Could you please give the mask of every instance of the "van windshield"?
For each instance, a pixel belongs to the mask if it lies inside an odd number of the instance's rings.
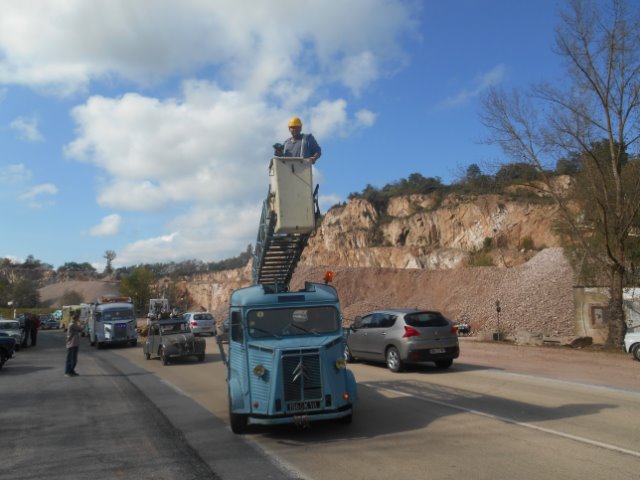
[[[249,334],[254,338],[295,336],[306,335],[316,335],[334,332],[339,329],[339,313],[334,307],[323,306],[324,307],[298,308],[288,308],[261,310],[253,310],[249,312],[247,317]]]
[[[129,320],[134,318],[133,309],[129,308],[115,308],[111,309],[107,309],[102,312],[102,321],[118,321]]]

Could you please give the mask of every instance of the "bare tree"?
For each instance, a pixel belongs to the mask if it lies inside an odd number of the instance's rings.
[[[640,204],[640,170],[635,162],[628,162],[627,152],[637,149],[640,132],[640,35],[637,3],[632,10],[624,0],[610,0],[596,3],[588,0],[568,0],[566,10],[562,12],[556,34],[555,51],[564,61],[568,75],[560,85],[540,84],[524,92],[506,92],[494,89],[484,98],[482,120],[490,132],[489,142],[500,145],[507,155],[519,162],[527,162],[536,167],[559,206],[574,241],[593,262],[598,263],[610,278],[610,325],[608,343],[621,347],[626,329],[622,294],[625,277],[630,267],[628,252],[630,234],[637,223]],[[578,185],[583,211],[589,215],[578,216],[545,174],[560,158],[579,158],[581,166]]]
[[[107,250],[103,256],[107,261],[104,273],[109,274],[113,272],[112,263],[113,261],[116,257],[116,252],[112,250]]]

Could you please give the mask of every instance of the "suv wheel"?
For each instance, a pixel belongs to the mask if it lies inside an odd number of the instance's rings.
[[[453,361],[453,359],[448,359],[444,360],[439,360],[435,361],[436,366],[441,369],[445,369],[450,367],[452,365]]]
[[[348,363],[352,363],[355,362],[355,358],[353,357],[349,348],[348,345],[345,345],[344,353],[345,359]]]
[[[390,346],[386,352],[386,363],[388,368],[393,372],[400,372],[403,368],[403,363],[400,357],[399,352],[396,347]]]

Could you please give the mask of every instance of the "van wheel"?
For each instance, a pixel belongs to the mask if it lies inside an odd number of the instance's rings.
[[[353,417],[353,413],[350,413],[349,415],[342,417],[339,418],[338,421],[341,424],[351,424],[352,422]]]
[[[400,357],[399,352],[396,347],[391,346],[387,349],[386,356],[386,362],[389,369],[390,370],[395,373],[402,371],[403,367],[403,363]]]
[[[237,414],[232,412],[231,399],[229,394],[229,416],[230,426],[233,433],[237,434],[241,434],[245,432],[247,428],[248,424],[248,419],[246,414]]]
[[[640,361],[640,344],[636,344],[632,349],[632,352],[635,359],[635,360]]]

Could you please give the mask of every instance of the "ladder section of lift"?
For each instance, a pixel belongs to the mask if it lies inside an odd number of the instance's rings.
[[[269,207],[269,196],[264,203],[254,254],[253,269],[253,284],[272,285],[278,290],[287,291],[293,274],[311,235],[310,233],[299,234],[291,233],[281,234],[275,233],[276,215]],[[314,202],[317,214],[319,216],[319,210],[317,206],[317,186],[314,195]]]

